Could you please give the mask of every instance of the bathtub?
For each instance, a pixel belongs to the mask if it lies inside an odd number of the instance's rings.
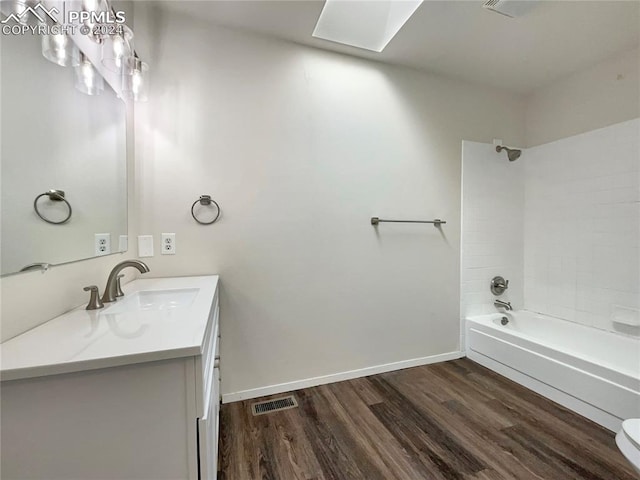
[[[629,418],[640,418],[640,338],[619,335],[559,319],[527,311],[516,311],[471,317],[466,318],[466,348],[468,358],[497,372],[576,412],[613,431],[620,430],[622,420]],[[503,318],[508,322],[503,326]]]

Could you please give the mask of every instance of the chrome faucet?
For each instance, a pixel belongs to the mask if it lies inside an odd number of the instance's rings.
[[[146,273],[150,271],[148,267],[144,262],[137,260],[125,260],[125,261],[118,263],[112,270],[109,275],[102,299],[102,303],[108,303],[116,300],[117,293],[118,275],[124,268],[133,267],[137,269],[142,273]]]
[[[499,307],[505,308],[508,311],[512,311],[513,309],[510,302],[507,302],[497,299],[494,302],[494,306]]]

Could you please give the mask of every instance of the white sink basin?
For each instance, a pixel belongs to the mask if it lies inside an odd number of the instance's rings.
[[[114,315],[126,313],[132,313],[144,311],[165,311],[188,307],[193,303],[199,291],[198,287],[188,289],[155,290],[139,291],[126,296],[121,300],[105,309],[104,314],[109,315]]]

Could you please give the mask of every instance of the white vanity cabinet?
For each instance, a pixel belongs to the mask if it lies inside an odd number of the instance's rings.
[[[203,373],[202,392],[203,402],[197,425],[198,445],[199,479],[216,479],[217,470],[220,402],[220,380],[219,359],[220,338],[218,325],[216,322],[214,332],[209,342],[211,351],[206,355],[199,357],[196,361],[196,369]],[[216,308],[216,317],[218,317],[218,308]]]
[[[206,313],[201,322],[182,321],[181,313],[176,310],[163,326],[152,325],[145,329],[143,324],[120,322],[117,335],[133,336],[123,343],[137,342],[135,335],[148,336],[147,343],[156,341],[165,347],[174,328],[176,336],[184,335],[192,342],[183,349],[141,351],[137,354],[100,356],[101,349],[108,348],[103,336],[112,334],[88,327],[93,342],[87,342],[78,362],[49,364],[50,370],[68,370],[48,374],[42,358],[16,370],[15,345],[3,344],[2,358],[9,360],[9,367],[2,366],[3,380],[1,388],[1,470],[3,479],[124,479],[131,480],[154,479],[216,479],[220,394],[219,350],[220,343],[217,277],[213,288],[208,288],[209,309],[200,301],[201,309],[188,314]],[[100,367],[105,362],[112,365]],[[191,277],[201,279],[214,277]]]

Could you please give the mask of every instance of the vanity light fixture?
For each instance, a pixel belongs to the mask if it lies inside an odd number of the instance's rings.
[[[97,24],[95,20],[95,14],[99,14],[101,12],[108,11],[109,8],[106,0],[81,0],[82,10],[83,12],[87,12],[91,14],[88,18],[83,21],[83,23],[89,30],[88,38],[99,44],[103,43],[103,37],[100,35],[95,35],[95,28]]]
[[[75,67],[75,88],[88,95],[100,95],[104,89],[104,79],[94,67],[88,58],[84,54],[80,54],[80,64]]]
[[[120,74],[122,97],[138,102],[147,100],[149,66],[138,57],[133,46],[133,31],[123,23],[117,25],[119,31],[114,34],[100,34],[104,31],[97,24],[104,17],[118,18],[118,13],[110,5],[109,0],[79,0],[82,11],[92,13],[80,18],[81,25],[88,26],[95,35],[86,35],[101,46],[100,65],[111,72]],[[73,39],[65,34],[52,32],[42,36],[42,54],[48,60],[61,66],[74,66],[76,89],[88,95],[100,95],[104,89],[104,78],[94,66],[89,58],[80,51]],[[9,9],[17,15],[28,7],[24,1],[0,0],[0,10],[7,15]]]
[[[123,69],[122,82],[122,91],[124,96],[137,102],[142,102],[147,101],[148,79],[148,65],[136,56],[129,59],[127,67]]]
[[[64,33],[52,33],[43,35],[41,40],[42,48],[42,55],[48,60],[56,64],[64,67],[69,66],[78,66],[80,63],[80,53],[75,43]]]
[[[381,52],[418,8],[423,0],[405,0],[401,1],[387,0],[366,0],[360,1],[326,0],[325,4],[319,18],[313,33],[314,37],[348,45],[376,52]]]
[[[132,45],[133,39],[133,33],[130,28],[125,25],[121,25],[122,32],[104,38],[102,42],[102,57],[101,61],[103,66],[109,70],[116,73],[121,73],[129,60],[133,55],[134,50]]]

